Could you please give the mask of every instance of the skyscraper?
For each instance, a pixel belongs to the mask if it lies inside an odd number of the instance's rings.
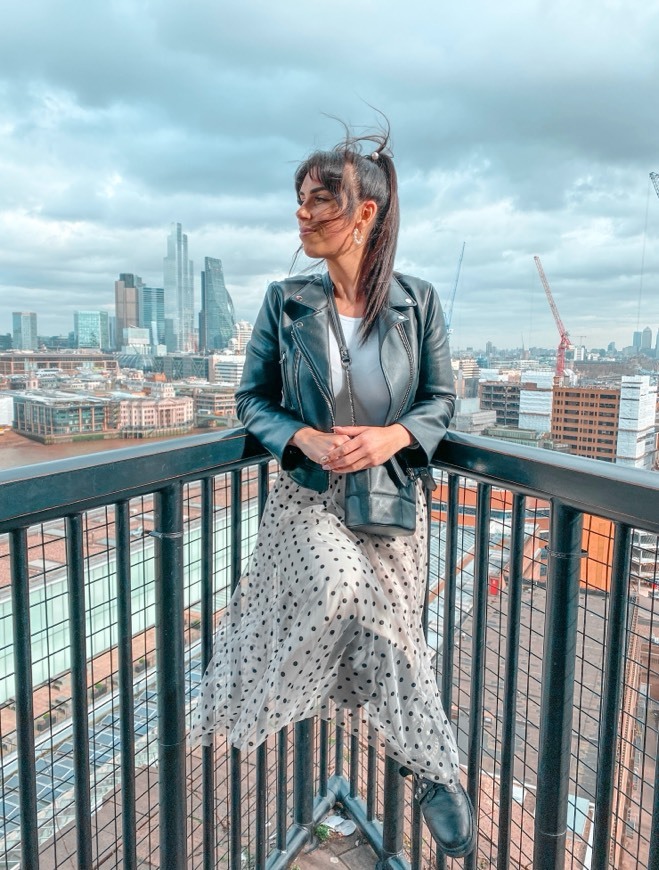
[[[126,327],[138,326],[139,318],[139,293],[144,284],[140,277],[131,273],[121,273],[115,284],[115,312],[116,316],[115,337],[116,348],[120,349],[123,344],[123,332]]]
[[[109,314],[105,311],[75,311],[74,316],[74,324],[75,346],[79,348],[95,348],[104,350],[109,348]]]
[[[221,259],[206,257],[204,270],[201,275],[202,309],[200,315],[200,349],[207,352],[211,352],[227,348],[233,336],[235,320],[233,303],[225,284]]]
[[[193,262],[188,259],[188,235],[183,233],[181,223],[171,224],[171,231],[167,239],[167,254],[163,262],[164,274],[165,312],[166,318],[171,320],[177,347],[168,349],[188,352],[194,350],[194,289]]]
[[[150,330],[151,345],[164,345],[166,340],[165,331],[165,315],[164,288],[148,287],[144,286],[140,289],[139,298],[139,326]]]
[[[13,324],[13,348],[16,350],[38,350],[37,329],[37,316],[35,312],[13,312],[12,316]]]

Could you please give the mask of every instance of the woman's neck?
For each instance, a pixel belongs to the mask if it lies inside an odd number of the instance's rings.
[[[362,252],[359,250],[359,257],[345,257],[340,260],[327,261],[328,271],[333,284],[336,303],[339,314],[354,317],[362,317],[364,313],[365,301],[362,295],[358,294],[358,287],[357,282]]]

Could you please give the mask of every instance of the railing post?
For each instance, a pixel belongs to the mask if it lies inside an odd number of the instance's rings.
[[[82,515],[78,514],[66,518],[66,532],[70,645],[71,651],[71,689],[73,716],[72,730],[73,734],[73,752],[75,775],[77,865],[82,870],[92,866],[91,805],[90,784],[89,731],[87,686],[86,625],[83,526]]]
[[[569,779],[570,772],[574,686],[583,518],[581,512],[554,500],[552,504],[548,564],[540,722],[534,845],[534,870],[563,870],[565,859]]]
[[[487,605],[489,574],[489,543],[491,508],[491,494],[492,488],[490,484],[479,483],[477,492],[476,533],[474,552],[474,582],[473,629],[471,663],[470,704],[467,770],[467,789],[473,805],[477,825],[479,816],[480,778],[480,760],[482,746],[483,702],[485,679],[485,645],[487,621]],[[465,858],[464,866],[466,870],[475,870],[477,863],[477,848]]]
[[[618,732],[624,685],[624,676],[626,660],[626,637],[629,594],[629,573],[632,531],[629,526],[617,524],[615,533],[611,572],[611,584],[610,607],[606,637],[605,666],[601,707],[599,742],[600,752],[596,790],[592,867],[608,867],[611,843],[612,810],[616,764],[616,752],[608,753],[605,748],[618,746]],[[651,859],[648,866],[654,866]]]
[[[400,773],[400,763],[386,755],[385,762],[383,827],[382,849],[381,860],[377,866],[378,870],[387,870],[391,867],[400,867],[400,859],[403,849],[404,801],[404,793],[405,785],[404,780]]]
[[[182,495],[182,483],[176,482],[160,491],[157,498],[157,528],[152,534],[156,540],[156,625],[158,702],[160,866],[169,870],[185,870],[187,864],[186,821],[185,736],[184,635],[183,609],[184,605]]]
[[[21,833],[21,855],[23,867],[37,869],[39,865],[39,845],[38,841],[33,696],[29,584],[27,530],[23,528],[11,532],[9,537],[10,551],[13,631],[15,666],[16,731],[18,766]]]
[[[241,777],[242,755],[241,750],[234,746],[230,747],[230,775],[229,779],[230,787],[230,822],[229,865],[230,870],[240,870],[243,864],[242,841],[242,790]],[[240,470],[236,470],[231,473],[231,587],[232,595],[239,584],[242,571],[242,474]]]
[[[129,503],[125,500],[117,503],[115,510],[116,536],[116,578],[120,709],[122,810],[123,866],[126,870],[137,870],[136,846],[135,781],[135,740],[134,721],[132,601],[131,593],[132,589]]]
[[[504,868],[510,866],[510,851],[512,790],[514,771],[517,695],[517,683],[519,663],[520,626],[522,591],[525,509],[525,497],[515,493],[513,500],[508,581],[508,608],[502,736],[498,853],[498,866]]]
[[[204,478],[201,483],[201,583],[200,600],[201,622],[201,665],[204,672],[212,658],[213,646],[213,589],[214,567],[214,501],[213,494],[214,482],[213,478]],[[204,870],[212,870],[215,866],[215,756],[215,745],[202,745],[202,811],[203,865]]]
[[[307,829],[311,838],[314,826],[313,815],[314,781],[314,739],[313,720],[309,719],[295,723],[294,802],[294,813],[295,823],[300,827]]]

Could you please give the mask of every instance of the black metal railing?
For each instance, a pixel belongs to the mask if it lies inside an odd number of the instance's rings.
[[[658,475],[452,433],[436,456],[438,488],[433,495],[425,624],[444,703],[456,729],[467,786],[478,815],[479,848],[464,861],[444,861],[429,841],[410,787],[376,742],[346,729],[342,720],[300,722],[248,754],[226,745],[189,749],[186,728],[218,620],[246,564],[274,470],[259,445],[237,430],[126,449],[0,473],[0,740],[1,785],[0,868],[54,867],[285,868],[317,840],[317,827],[333,806],[356,822],[384,869],[444,867],[622,868],[659,866],[659,794],[656,759],[659,707],[659,608],[655,614],[654,582],[658,581],[659,479]]]

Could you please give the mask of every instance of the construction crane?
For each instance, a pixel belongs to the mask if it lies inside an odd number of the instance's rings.
[[[653,184],[658,197],[659,197],[659,173],[655,172],[650,172],[650,178]]]
[[[565,368],[565,351],[571,347],[568,333],[563,323],[559,313],[539,257],[535,255],[534,260],[542,283],[553,314],[560,337],[560,342],[557,352],[557,359],[555,373],[555,381],[558,385],[562,384]]]
[[[452,334],[452,329],[451,324],[452,320],[453,308],[457,290],[465,248],[465,241],[463,243],[459,258],[454,283],[445,314],[445,320],[448,334]]]

